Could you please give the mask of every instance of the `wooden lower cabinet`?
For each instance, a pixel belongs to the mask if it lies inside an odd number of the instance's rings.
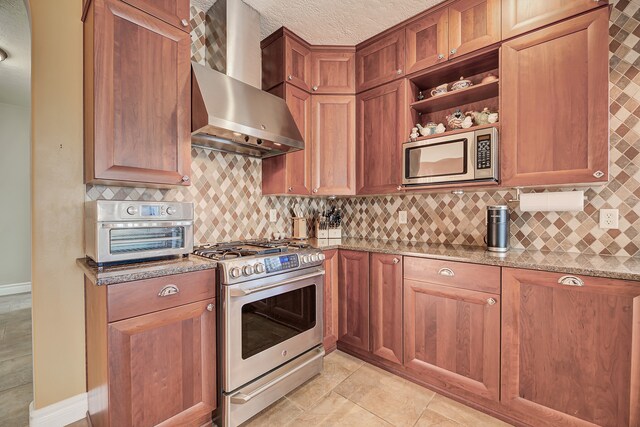
[[[402,316],[403,301],[402,294],[402,256],[372,253],[370,259],[370,310],[371,350],[372,354],[395,364],[402,365],[403,361]]]
[[[140,314],[110,323],[106,317],[113,300],[109,295],[111,291],[108,286],[96,286],[85,279],[86,311],[87,376],[88,408],[93,427],[164,426],[200,426],[210,424],[216,405],[216,321],[215,298],[193,301],[145,314]],[[133,292],[140,282],[130,282],[122,285],[130,287],[132,299],[136,299],[142,313],[146,310],[145,302],[148,298]],[[163,284],[162,278],[145,281],[147,285],[155,281],[160,288]],[[215,293],[215,272],[211,271],[210,283]],[[182,290],[188,293],[189,283],[179,285]],[[149,290],[149,297],[157,295],[157,289]],[[166,276],[178,278],[186,275]],[[165,298],[182,295],[176,294]]]
[[[454,390],[457,394],[470,398],[478,396],[497,401],[499,397],[500,375],[500,295],[418,281],[405,279],[404,285],[404,363],[406,368],[421,380],[439,387]]]
[[[338,283],[339,291],[338,301],[339,305],[339,334],[338,339],[340,343],[357,349],[366,351],[370,351],[369,334],[369,256],[369,252],[339,250],[339,279]]]
[[[502,369],[501,399],[504,406],[527,422],[537,426],[640,426],[640,282],[633,282],[519,269],[503,268]]]
[[[327,353],[333,351],[336,347],[339,333],[338,329],[339,319],[339,311],[338,298],[339,290],[338,285],[339,281],[338,270],[338,249],[333,250],[328,250],[323,252],[325,256],[324,265],[325,272],[324,281],[324,322],[323,345]]]

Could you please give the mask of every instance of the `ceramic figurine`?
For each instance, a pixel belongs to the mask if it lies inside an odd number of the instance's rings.
[[[488,118],[491,113],[489,109],[486,107],[480,112],[474,111],[466,113],[472,115],[475,121],[478,125],[482,125],[487,124],[489,123]]]
[[[435,133],[438,134],[444,133],[446,131],[446,127],[441,123],[439,123],[436,128]]]
[[[488,123],[492,123],[491,124],[498,122],[498,112],[493,112],[495,113],[490,113],[488,116]]]
[[[497,76],[492,73],[490,73],[482,79],[481,83],[489,83],[497,80],[498,78]]]
[[[465,115],[458,109],[458,110],[451,114],[446,116],[447,123],[449,127],[453,130],[462,128],[462,124],[465,119]]]
[[[422,91],[421,90],[418,94],[417,99],[419,100],[423,100],[425,97]]]
[[[410,138],[413,142],[414,141],[420,136],[419,131],[417,127],[413,127],[411,130]]]
[[[466,116],[464,120],[462,121],[461,126],[463,129],[467,129],[473,126],[473,117],[471,116]]]
[[[432,97],[433,97],[444,94],[445,93],[448,91],[448,85],[449,84],[445,83],[433,88],[430,93]]]
[[[473,85],[471,81],[467,79],[464,79],[464,77],[460,77],[460,80],[459,80],[455,82],[451,85],[451,90],[454,91],[464,89],[472,86]]]
[[[430,122],[425,125],[425,127],[429,130],[429,134],[431,135],[435,134],[436,128],[437,128],[437,124],[433,122]]]

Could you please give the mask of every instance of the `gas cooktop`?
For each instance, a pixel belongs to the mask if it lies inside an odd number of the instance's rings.
[[[211,244],[207,244],[195,247],[193,253],[197,255],[220,261],[224,260],[250,256],[281,253],[293,250],[306,249],[311,247],[309,244],[299,241],[291,239],[286,239],[272,240],[265,239],[261,240],[254,240],[227,242]]]

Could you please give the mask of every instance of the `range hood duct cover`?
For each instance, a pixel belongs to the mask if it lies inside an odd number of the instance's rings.
[[[230,152],[258,158],[266,158],[304,149],[303,138],[284,100],[205,66],[192,62],[192,145],[220,151]]]

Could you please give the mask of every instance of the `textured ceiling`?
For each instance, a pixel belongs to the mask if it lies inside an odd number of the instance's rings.
[[[354,45],[430,7],[442,2],[442,0],[309,0],[243,0],[249,5],[258,11],[261,15],[261,34],[264,38],[283,25],[290,29],[311,44],[335,44]]]
[[[30,28],[24,0],[0,0],[0,47],[7,52],[8,58],[0,63],[0,102],[18,105],[28,105],[30,97]]]

